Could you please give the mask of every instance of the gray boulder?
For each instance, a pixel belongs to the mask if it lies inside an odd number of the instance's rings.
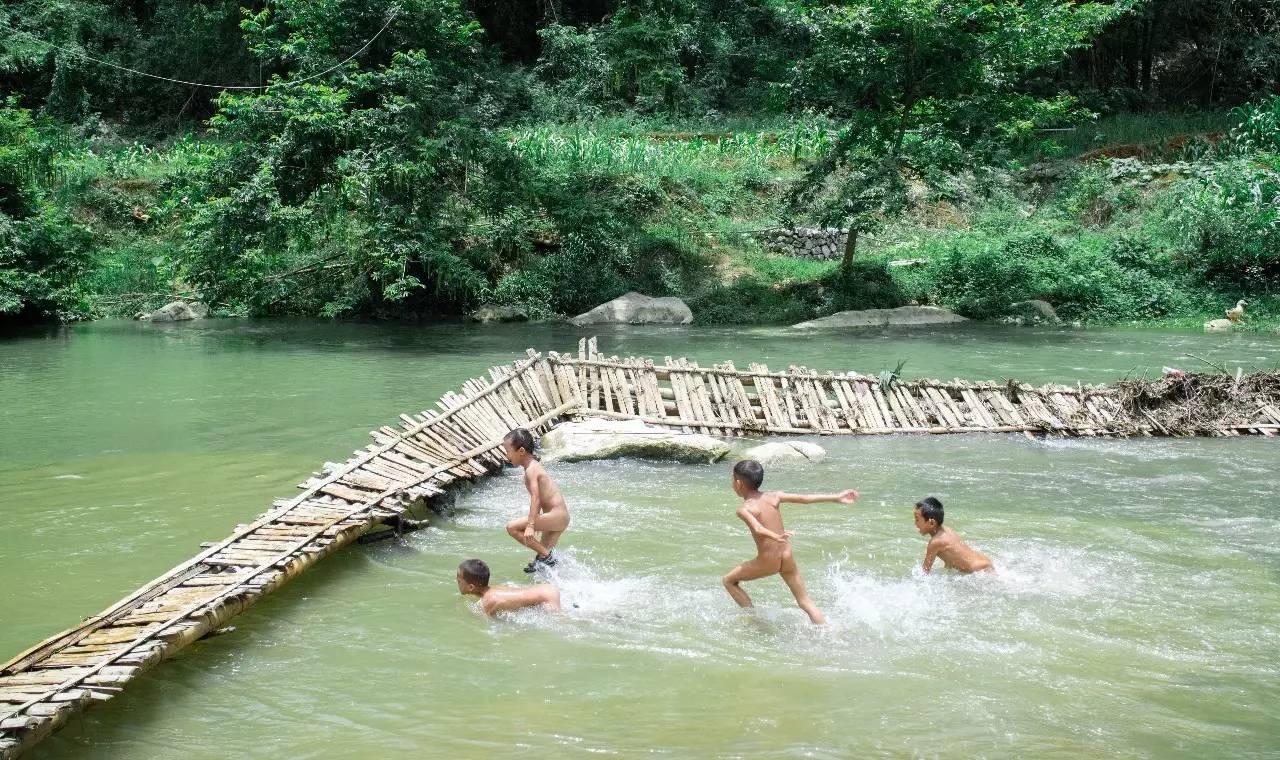
[[[1228,332],[1232,330],[1232,324],[1230,320],[1226,319],[1214,319],[1204,323],[1203,328],[1205,332]]]
[[[648,425],[640,420],[617,420],[589,419],[584,421],[562,423],[544,435],[540,442],[544,460],[569,462],[630,457],[691,463],[711,463],[723,458],[731,448],[719,439],[699,434],[686,434]]]
[[[634,292],[629,292],[570,320],[572,324],[580,326],[599,324],[654,324],[687,325],[694,319],[691,310],[681,299],[673,297],[653,298]]]
[[[486,304],[479,307],[468,316],[471,321],[483,323],[529,321],[529,314],[522,306]]]
[[[794,328],[806,329],[864,327],[931,325],[961,323],[969,320],[945,308],[932,306],[903,306],[893,309],[876,309],[845,311],[822,318],[793,325]]]
[[[197,320],[207,318],[209,310],[205,304],[197,302],[174,301],[149,314],[139,315],[140,320],[155,322],[171,322]]]
[[[826,451],[820,445],[801,441],[779,441],[765,443],[746,450],[741,453],[741,457],[745,459],[753,459],[764,465],[768,465],[792,462],[818,461],[826,457]]]
[[[1044,321],[1056,324],[1062,322],[1052,305],[1045,301],[1037,299],[1030,300],[1013,303],[1011,307],[1017,315],[1036,321]]]

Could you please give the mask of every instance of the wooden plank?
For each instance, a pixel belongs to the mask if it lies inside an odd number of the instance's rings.
[[[967,417],[971,424],[982,427],[996,427],[998,424],[976,393],[971,388],[965,388],[960,391],[967,405]]]
[[[849,384],[842,378],[832,378],[831,386],[841,410],[845,422],[848,428],[852,430],[867,426],[867,422],[864,418],[862,410]]]
[[[862,416],[865,423],[863,427],[879,429],[892,427],[891,423],[883,417],[879,404],[870,389],[870,384],[861,380],[849,381],[847,387],[852,389],[862,411]]]

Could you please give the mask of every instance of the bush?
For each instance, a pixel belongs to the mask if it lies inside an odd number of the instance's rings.
[[[1114,241],[1101,237],[1081,236],[1064,243],[1041,231],[1022,232],[1002,240],[963,238],[953,241],[930,261],[924,278],[933,295],[967,316],[987,319],[1010,315],[1012,303],[1030,299],[1048,300],[1063,318],[1102,321],[1118,321],[1161,318],[1190,307],[1190,284],[1167,270],[1157,275],[1164,254],[1151,250],[1149,242],[1135,236]]]
[[[1216,286],[1237,290],[1244,294],[1260,294],[1280,287],[1280,180],[1274,170],[1246,161],[1236,161],[1217,166],[1208,181],[1188,180],[1180,184],[1171,198],[1173,206],[1170,219],[1180,238],[1179,263]]]

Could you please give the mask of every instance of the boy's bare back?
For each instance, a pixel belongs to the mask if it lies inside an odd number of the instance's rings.
[[[778,491],[759,492],[753,497],[744,498],[741,510],[750,514],[764,528],[776,535],[788,538],[792,534],[784,529],[780,508],[782,492]],[[788,541],[775,539],[766,534],[752,530],[751,532],[760,556],[774,556],[787,553],[791,547]],[[740,517],[752,527],[750,522],[740,512]]]
[[[940,526],[927,545],[924,568],[927,572],[932,568],[934,558],[941,560],[946,567],[965,573],[969,573],[993,569],[993,564],[989,558],[969,546],[950,527]]]

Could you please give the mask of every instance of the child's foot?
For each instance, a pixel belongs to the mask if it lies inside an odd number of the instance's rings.
[[[530,574],[535,573],[543,569],[551,567],[556,567],[556,558],[553,557],[549,550],[548,553],[534,558],[534,560],[525,566],[525,572]]]
[[[537,572],[542,569],[555,566],[557,561],[550,551],[546,555],[538,556],[524,568],[524,573],[532,574]]]

